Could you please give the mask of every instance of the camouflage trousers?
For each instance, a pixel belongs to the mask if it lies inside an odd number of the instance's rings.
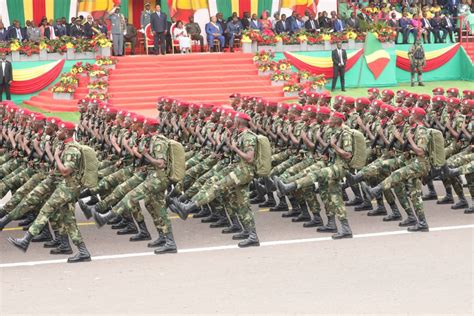
[[[167,233],[171,231],[171,224],[167,212],[165,200],[165,192],[169,183],[165,171],[150,171],[145,180],[135,188],[126,194],[124,198],[116,205],[112,208],[112,212],[120,215],[126,213],[132,213],[140,212],[139,200],[144,200],[146,207],[152,218],[155,226],[160,232]]]
[[[117,186],[125,181],[129,178],[133,176],[132,166],[127,166],[121,168],[115,172],[107,176],[100,180],[97,187],[90,190],[93,195],[97,194],[104,195],[108,195]]]
[[[34,236],[38,235],[42,230],[47,223],[51,216],[56,212],[65,212],[71,207],[70,203],[74,209],[74,205],[78,198],[80,191],[80,186],[68,187],[65,183],[61,182],[56,188],[52,194],[43,206],[35,220],[30,227],[28,231]],[[76,228],[78,231],[77,224],[74,217],[74,224],[67,223],[71,225],[76,225]]]
[[[15,170],[20,166],[20,162],[18,158],[13,158],[13,157],[0,166],[0,178],[4,178],[5,177],[9,174]]]
[[[32,211],[38,210],[49,198],[52,194],[61,179],[57,177],[53,176],[48,176],[42,181],[30,192],[27,195],[8,215],[13,219],[19,219],[24,215]]]
[[[286,160],[290,157],[289,151],[287,150],[283,150],[279,152],[272,155],[272,165],[275,166],[276,166]]]
[[[202,150],[200,151],[199,151],[192,157],[186,161],[186,170],[190,169],[201,161],[206,158],[207,154],[205,154]]]
[[[116,166],[113,164],[114,165],[107,166],[103,168],[99,168],[98,175],[99,179],[103,179],[103,178],[112,174],[118,170]]]
[[[14,191],[16,190],[29,180],[32,175],[34,175],[35,171],[33,168],[27,167],[20,167],[6,177],[4,177],[0,183],[0,197],[5,196],[9,190]]]
[[[0,166],[7,162],[11,158],[11,154],[7,152],[1,155],[0,156]]]
[[[3,208],[5,212],[9,213],[25,198],[39,183],[45,179],[47,175],[45,171],[37,170],[37,172],[23,185],[14,193],[9,201],[5,204]]]
[[[458,154],[453,156],[448,159],[447,164],[452,167],[459,167],[460,174],[464,174],[467,182],[469,191],[472,199],[474,200],[474,163],[473,165],[474,158],[474,154],[466,150]]]
[[[184,193],[185,196],[189,198],[193,197],[196,194],[206,185],[209,185],[220,179],[221,175],[223,177],[231,171],[229,163],[223,160],[221,160],[208,171],[200,177],[193,183],[191,187],[187,189]]]
[[[67,234],[75,245],[79,245],[83,241],[81,233],[78,227],[77,222],[75,215],[75,203],[68,203],[66,207],[65,207],[59,211],[55,212],[50,218],[50,222],[54,230],[57,225],[58,229],[60,235],[65,235]]]
[[[96,204],[96,208],[99,212],[103,212],[112,207],[121,201],[125,196],[129,192],[135,188],[145,180],[147,176],[147,172],[138,172],[124,182],[119,185],[105,198],[100,201]]]
[[[469,174],[474,173],[474,161],[471,161],[471,162],[460,167],[459,168],[460,173],[468,175]],[[471,185],[472,183],[472,182],[470,183]],[[469,181],[467,182],[469,183]]]
[[[190,151],[186,151],[185,154],[185,159],[186,161],[190,159],[195,155],[195,151],[193,150],[188,150]]]
[[[302,160],[302,158],[298,156],[290,156],[289,158],[276,166],[272,168],[270,175],[273,176],[277,175],[277,176],[282,174],[288,169],[298,163]]]
[[[298,189],[302,189],[313,186],[316,181],[322,189],[321,197],[324,202],[325,200],[326,212],[329,215],[336,215],[340,219],[346,219],[347,215],[342,195],[342,188],[340,182],[348,172],[347,166],[339,163],[336,163],[309,173],[305,176],[295,181]],[[328,191],[324,192],[324,191],[326,186]]]
[[[406,183],[406,185],[411,202],[417,215],[424,215],[423,210],[422,189],[421,191],[422,184],[421,179],[427,175],[430,169],[430,162],[425,158],[416,157],[408,161],[405,166],[395,171],[380,183],[384,191],[398,184],[402,183]]]
[[[186,170],[186,174],[182,182],[183,190],[184,191],[190,187],[199,177],[211,169],[218,161],[216,157],[212,155],[210,155],[203,161]]]

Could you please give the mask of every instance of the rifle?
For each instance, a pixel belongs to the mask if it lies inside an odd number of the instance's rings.
[[[402,150],[403,152],[408,151],[410,147],[410,143],[409,143],[408,139],[406,140],[405,141],[402,146]],[[410,130],[413,135],[416,132],[417,126],[414,128],[413,128]]]
[[[393,137],[390,142],[387,148],[387,150],[391,150],[394,147],[395,143],[399,140],[395,137]],[[403,130],[406,123],[405,123],[397,128],[401,134]]]
[[[380,136],[379,132],[377,131],[375,132],[377,133],[374,139],[371,144],[371,149],[373,149],[377,146]],[[388,122],[388,120],[381,125],[382,129],[385,129]]]
[[[142,154],[138,165],[139,167],[144,165],[146,161],[146,158],[144,154]],[[150,148],[151,147],[152,137],[151,135],[150,135],[148,143],[149,144],[144,146],[148,148]]]
[[[329,151],[329,150],[331,147],[331,141],[329,140],[327,145],[326,145],[321,153],[323,155],[327,155]],[[337,141],[339,140],[340,136],[341,136],[343,131],[340,131],[337,135],[336,137]]]
[[[316,154],[318,147],[319,143],[316,138],[315,141],[313,151],[313,155]],[[320,137],[322,138],[324,137],[324,130],[322,131],[323,133]],[[320,130],[324,127],[322,126],[321,125]]]
[[[30,141],[30,154],[29,154],[27,159],[28,161],[33,160],[35,151],[34,144],[33,146],[32,141]],[[38,142],[40,140],[41,136],[38,132],[37,138]],[[31,138],[31,133],[32,133],[30,130],[30,137],[28,138]]]

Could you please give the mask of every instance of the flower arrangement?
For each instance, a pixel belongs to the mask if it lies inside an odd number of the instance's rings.
[[[310,87],[314,89],[323,88],[326,84],[327,82],[324,75],[322,73],[321,75],[311,76],[310,83]]]
[[[107,48],[112,46],[112,42],[103,34],[101,34],[96,36],[92,39],[91,44],[95,47]]]
[[[10,44],[10,51],[15,52],[15,51],[19,51],[21,47],[20,42],[17,40],[12,40]]]
[[[281,59],[273,65],[273,69],[272,70],[276,71],[278,70],[283,72],[286,71],[291,71],[291,63],[286,59]]]
[[[304,70],[300,70],[297,74],[297,76],[300,81],[303,80],[310,80],[310,79],[312,75],[309,71]]]
[[[265,63],[270,61],[274,59],[275,58],[275,54],[273,51],[269,50],[270,51],[261,50],[261,51],[256,53],[253,58],[254,63]]]
[[[93,99],[104,100],[108,100],[110,96],[109,95],[108,93],[96,92],[90,92],[86,97],[86,98]]]
[[[88,87],[88,89],[102,90],[106,90],[108,87],[108,82],[104,80],[94,80],[89,83],[87,87]]]
[[[262,72],[266,72],[275,70],[277,67],[277,63],[273,61],[268,61],[270,62],[262,63],[258,64],[258,71]]]
[[[297,36],[297,39],[299,43],[306,42],[308,41],[308,37],[304,34],[300,34],[302,35]]]
[[[71,94],[75,92],[77,88],[77,84],[72,84],[59,82],[55,84],[51,90],[54,93],[69,93]]]
[[[286,81],[290,80],[291,76],[289,73],[278,70],[277,70],[270,76],[271,81]]]
[[[357,38],[358,34],[355,32],[351,30],[347,32],[346,35],[348,39],[356,40],[355,39]]]
[[[11,52],[11,48],[9,43],[4,42],[0,42],[0,53],[4,53],[9,54]]]
[[[50,48],[46,41],[42,40],[39,44],[39,49],[42,50],[49,50]]]
[[[104,78],[104,77],[108,76],[109,72],[105,67],[99,66],[95,64],[88,70],[89,72],[89,76],[91,79],[98,78]]]
[[[96,56],[96,58],[95,65],[100,66],[105,65],[105,66],[109,65],[113,65],[117,64],[117,58],[109,57],[100,56]]]
[[[73,74],[85,74],[90,70],[92,66],[90,63],[86,63],[84,66],[82,62],[78,62],[72,67],[71,72]]]
[[[34,54],[39,54],[40,49],[38,45],[36,43],[27,41],[28,42],[23,42],[20,48],[19,49],[20,53],[30,56]]]
[[[293,80],[286,82],[283,87],[283,92],[297,92],[301,90],[302,89],[302,85],[298,82],[296,80]]]
[[[337,43],[340,42],[348,42],[348,38],[346,33],[344,32],[336,32],[338,33],[333,33],[331,34],[331,38],[330,40],[331,44]]]
[[[59,81],[60,83],[67,84],[78,85],[78,77],[70,72],[61,75]]]

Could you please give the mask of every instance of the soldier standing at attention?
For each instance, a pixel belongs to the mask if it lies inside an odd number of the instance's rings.
[[[66,213],[61,215],[64,224],[67,224],[66,231],[73,242],[78,248],[80,253],[67,259],[69,263],[75,262],[90,261],[91,257],[83,241],[74,216],[74,212],[70,212],[75,208],[70,208],[78,199],[81,188],[80,172],[81,164],[81,152],[78,144],[73,137],[75,129],[75,125],[69,122],[65,122],[60,125],[58,133],[58,140],[63,142],[63,146],[57,148],[54,153],[54,160],[56,168],[64,178],[49,199],[41,209],[37,217],[26,233],[23,238],[16,239],[11,237],[7,240],[14,246],[26,252],[30,243],[34,236],[39,235],[50,218],[58,211]]]
[[[410,49],[408,55],[410,59],[411,77],[411,84],[412,88],[415,84],[414,82],[415,76],[416,72],[418,76],[418,86],[425,86],[422,82],[422,71],[426,64],[425,53],[422,45],[420,39],[417,39],[416,41]]]
[[[140,26],[143,31],[147,25],[151,23],[150,22],[152,12],[150,9],[150,3],[148,2],[146,3],[145,4],[145,9],[146,10],[142,11],[140,19]]]
[[[124,16],[120,12],[120,7],[114,7],[109,13],[109,19],[111,22],[111,30],[113,45],[113,51],[115,56],[123,56],[124,40],[124,32],[126,25]]]

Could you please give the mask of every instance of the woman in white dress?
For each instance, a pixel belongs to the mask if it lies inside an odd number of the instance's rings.
[[[188,53],[190,52],[191,44],[191,39],[188,35],[182,21],[177,21],[175,27],[173,31],[173,35],[174,39],[179,41],[179,45],[181,53]]]

